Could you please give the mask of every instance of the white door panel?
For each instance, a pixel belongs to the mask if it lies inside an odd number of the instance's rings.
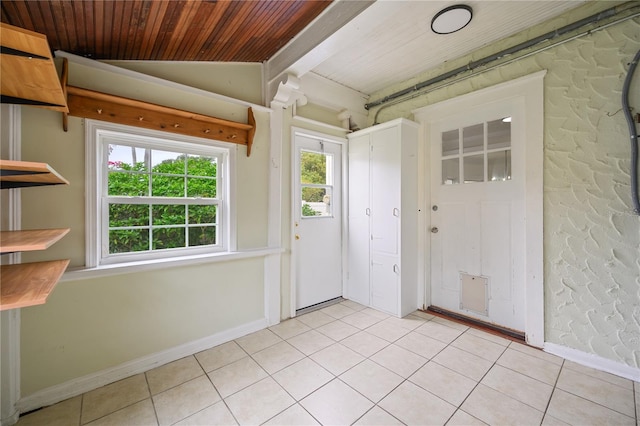
[[[517,330],[524,330],[524,216],[524,180],[521,172],[524,168],[522,122],[524,118],[519,109],[508,102],[464,111],[453,111],[446,119],[432,123],[430,129],[431,151],[431,187],[432,205],[438,208],[431,210],[431,283],[432,305]],[[511,123],[502,122],[503,117],[512,117]],[[479,287],[463,286],[462,281]]]
[[[341,144],[300,134],[295,134],[295,157],[293,199],[294,211],[294,245],[295,257],[296,309],[300,309],[342,296],[342,170],[342,148]]]
[[[398,243],[400,196],[400,174],[397,169],[400,159],[400,151],[396,143],[390,143],[397,140],[397,129],[390,128],[371,135],[371,187],[376,189],[371,194],[371,213],[372,247],[373,252],[397,255],[399,251]]]
[[[347,298],[367,306],[370,304],[370,294],[369,275],[370,267],[369,248],[370,240],[369,217],[370,213],[369,200],[369,158],[370,152],[368,135],[352,138],[349,143],[349,196],[348,200],[349,230],[347,254],[350,266],[348,279]]]
[[[373,253],[371,263],[371,306],[378,309],[393,315],[397,315],[398,309],[399,264],[399,260],[397,256]]]

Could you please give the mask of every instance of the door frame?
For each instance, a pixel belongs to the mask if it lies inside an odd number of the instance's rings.
[[[431,184],[430,179],[430,123],[438,121],[451,114],[442,111],[446,108],[456,107],[458,111],[508,99],[515,99],[523,104],[526,118],[525,127],[526,140],[524,149],[526,161],[524,174],[525,178],[525,245],[525,304],[524,309],[526,342],[532,346],[544,347],[544,297],[543,262],[543,162],[544,122],[543,99],[545,70],[430,105],[412,111],[416,121],[421,124],[421,137],[423,152],[419,154],[426,166],[420,169],[419,183],[423,186],[420,190],[424,195],[424,213],[422,226],[419,231],[424,241],[423,270],[421,274],[424,278],[424,287],[418,296],[424,303],[424,307],[431,305],[431,296],[430,239],[428,234],[430,227]]]
[[[289,270],[290,278],[290,317],[294,318],[296,314],[297,280],[296,276],[297,256],[295,249],[295,219],[296,215],[294,197],[297,196],[295,191],[297,175],[295,177],[298,146],[296,136],[301,136],[333,143],[335,143],[341,146],[341,157],[340,161],[341,167],[341,234],[342,284],[342,295],[344,295],[346,290],[346,255],[345,244],[347,236],[347,208],[346,204],[347,200],[347,186],[348,181],[347,156],[345,151],[347,147],[347,139],[310,130],[297,127],[291,127],[291,159],[290,168],[291,172],[290,187],[290,236],[289,245],[291,249],[290,266]]]

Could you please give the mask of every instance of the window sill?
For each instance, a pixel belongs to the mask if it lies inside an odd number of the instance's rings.
[[[276,248],[265,248],[242,251],[206,254],[145,261],[132,262],[100,266],[92,268],[72,268],[65,272],[60,282],[81,280],[116,275],[169,268],[210,263],[224,262],[237,260],[255,258],[284,253],[284,249],[278,247]]]

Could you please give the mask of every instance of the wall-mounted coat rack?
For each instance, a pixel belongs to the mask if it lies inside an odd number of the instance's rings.
[[[164,131],[244,145],[247,147],[247,156],[250,156],[251,150],[256,129],[256,124],[252,109],[248,108],[248,123],[246,124],[181,110],[150,103],[80,88],[68,85],[68,65],[65,57],[63,64],[63,70],[61,80],[62,87],[66,97],[69,113],[63,113],[63,129],[67,132],[68,124],[68,115],[105,121],[156,130]]]

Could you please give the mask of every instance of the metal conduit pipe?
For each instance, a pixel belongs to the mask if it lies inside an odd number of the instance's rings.
[[[631,188],[631,195],[634,208],[634,213],[640,215],[640,197],[638,191],[638,164],[639,146],[638,135],[634,121],[632,116],[628,98],[632,77],[640,59],[640,49],[630,64],[624,83],[622,93],[622,104],[625,117],[628,125],[631,141],[631,164],[630,168]]]
[[[501,51],[465,65],[425,81],[419,83],[413,86],[388,95],[381,99],[365,104],[364,107],[368,110],[374,107],[387,103],[391,101],[453,77],[464,72],[471,71],[481,66],[484,66],[505,56],[513,54],[536,45],[542,42],[559,37],[586,25],[599,22],[604,19],[614,16],[622,11],[627,9],[629,4],[638,3],[634,2],[629,2],[621,5],[613,7],[570,24],[544,34]]]

